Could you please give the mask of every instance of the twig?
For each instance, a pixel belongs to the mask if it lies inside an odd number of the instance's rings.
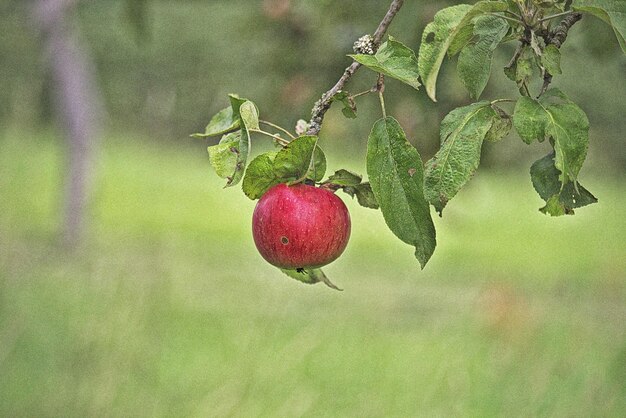
[[[575,23],[582,19],[582,13],[570,13],[551,31],[544,38],[546,45],[552,44],[558,48],[560,48],[567,38],[568,32]],[[544,73],[544,78],[542,87],[540,91],[539,96],[543,95],[547,90],[552,81],[553,76],[546,70]]]
[[[573,25],[577,22],[582,19],[582,13],[572,13],[562,20],[550,33],[546,42],[554,45],[559,49],[565,41],[568,35],[568,32]]]
[[[347,82],[352,76],[362,65],[355,61],[346,69],[341,77],[332,88],[322,95],[322,98],[316,102],[312,110],[312,115],[309,128],[306,134],[313,135],[317,135],[321,129],[325,113],[327,112],[331,105],[333,99],[336,94],[341,91]],[[393,19],[404,3],[404,0],[393,0],[386,14],[380,23],[373,36],[373,46],[376,50]]]

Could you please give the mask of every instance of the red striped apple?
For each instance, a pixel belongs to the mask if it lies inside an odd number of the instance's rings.
[[[257,204],[253,216],[253,235],[256,246],[263,258],[274,266],[285,269],[302,269],[319,268],[337,259],[345,249],[349,238],[351,225],[349,213],[343,201],[332,192],[326,189],[303,184],[291,185],[279,184],[269,189],[261,198]]]

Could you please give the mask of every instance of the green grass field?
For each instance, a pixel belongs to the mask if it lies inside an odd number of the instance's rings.
[[[439,247],[423,272],[411,252],[386,229],[381,214],[348,201],[353,219],[353,236],[344,257],[327,267],[326,272],[345,292],[335,292],[321,285],[307,286],[287,278],[260,258],[251,239],[250,220],[254,204],[237,189],[224,190],[209,168],[202,146],[174,148],[142,141],[109,139],[98,162],[87,242],[73,255],[56,245],[62,204],[63,148],[49,138],[11,134],[0,137],[0,417],[191,416],[344,417],[475,416],[625,417],[626,413],[626,187],[623,177],[585,176],[585,184],[600,200],[599,204],[579,210],[575,217],[549,218],[536,211],[541,204],[525,173],[501,176],[481,171],[437,220]],[[357,163],[348,168],[363,172]]]

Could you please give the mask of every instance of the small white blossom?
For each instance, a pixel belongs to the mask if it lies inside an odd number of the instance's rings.
[[[375,53],[374,42],[372,35],[365,35],[361,37],[354,43],[353,48],[354,52],[358,54],[363,54],[372,55]]]
[[[303,135],[306,133],[310,126],[308,122],[302,119],[300,119],[299,121],[298,119],[295,129],[297,135]]]

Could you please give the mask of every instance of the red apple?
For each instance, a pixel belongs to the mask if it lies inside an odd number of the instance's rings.
[[[329,190],[303,184],[292,185],[279,184],[269,189],[261,198],[257,204],[253,216],[253,236],[257,249],[266,261],[275,266],[286,269],[317,268],[332,262],[340,256],[346,247],[350,234],[351,223],[348,211],[342,200]]]

